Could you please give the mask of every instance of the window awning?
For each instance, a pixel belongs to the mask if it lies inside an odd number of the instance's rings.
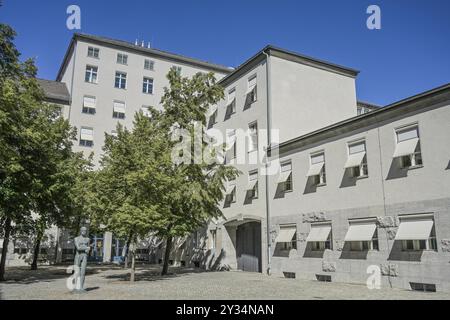
[[[212,116],[217,110],[217,105],[215,105],[209,110],[208,115],[208,116]]]
[[[361,164],[363,160],[366,153],[364,152],[357,152],[359,153],[350,154],[345,164],[344,168],[346,168],[359,167]]]
[[[374,221],[373,223],[354,223],[350,224],[350,226],[345,237],[344,241],[371,241],[374,235],[376,229],[376,225]]]
[[[230,195],[233,191],[235,189],[235,185],[229,185],[228,187],[227,185],[226,191],[226,195]]]
[[[81,128],[80,133],[80,139],[83,140],[93,141],[93,131],[90,129],[85,128]]]
[[[255,187],[258,181],[256,178],[255,180],[253,180],[249,181],[248,186],[247,184],[247,189],[245,190],[253,190]]]
[[[419,139],[417,138],[412,138],[414,139],[403,140],[405,141],[398,142],[393,156],[395,158],[403,156],[410,155],[414,153],[418,143]]]
[[[281,172],[278,178],[277,183],[282,183],[286,182],[289,177],[290,176],[292,172],[290,171],[283,171],[285,172]]]
[[[114,112],[123,113],[125,113],[125,104],[123,103],[114,102],[113,109]]]
[[[319,175],[324,165],[324,162],[320,162],[320,163],[311,164],[311,165],[308,171],[307,176],[308,177]]]
[[[322,225],[318,226],[312,226],[309,234],[306,240],[308,242],[323,242],[327,241],[328,238],[331,231],[331,225]]]
[[[432,219],[413,219],[400,221],[400,225],[396,234],[395,240],[426,240],[430,237],[432,229],[434,222]]]
[[[280,233],[277,236],[275,240],[276,243],[287,242],[291,242],[296,232],[296,227],[285,227],[280,229]]]
[[[93,97],[87,97],[85,96],[83,100],[83,106],[86,107],[91,108],[95,108],[96,104],[96,99]]]

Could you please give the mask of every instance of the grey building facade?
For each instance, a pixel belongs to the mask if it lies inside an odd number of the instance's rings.
[[[64,114],[79,131],[76,149],[88,154],[94,152],[95,162],[100,158],[105,133],[113,134],[117,122],[131,128],[134,113],[150,105],[158,107],[164,87],[168,85],[166,74],[172,66],[181,67],[182,76],[190,76],[198,72],[214,71],[225,91],[225,98],[208,112],[208,132],[221,134],[227,142],[226,163],[237,167],[243,174],[225,185],[225,196],[220,206],[225,217],[208,223],[205,228],[184,239],[178,239],[171,256],[174,265],[191,265],[213,270],[237,269],[312,280],[366,283],[371,275],[376,274],[381,285],[403,288],[428,288],[450,292],[450,199],[448,192],[450,185],[450,86],[446,85],[384,107],[356,100],[356,70],[271,46],[266,47],[234,69],[120,41],[93,36],[75,34],[72,40],[57,77],[57,82],[66,84],[70,99],[64,106]],[[109,232],[94,238],[96,260],[107,262],[120,255],[124,243]],[[145,261],[160,263],[164,243],[150,237],[138,244],[138,255]],[[72,246],[67,235],[60,235],[60,262]]]

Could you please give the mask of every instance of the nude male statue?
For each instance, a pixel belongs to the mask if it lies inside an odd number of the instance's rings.
[[[76,287],[77,291],[84,291],[85,272],[87,264],[87,260],[90,249],[90,240],[87,236],[87,228],[83,226],[80,230],[80,236],[76,237],[74,240],[76,251],[74,262],[74,265],[78,267],[79,273],[79,280],[78,278],[79,283]]]

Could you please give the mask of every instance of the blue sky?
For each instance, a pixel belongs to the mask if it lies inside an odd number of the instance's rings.
[[[237,66],[266,45],[270,44],[360,70],[357,80],[357,91],[358,99],[384,105],[438,86],[450,82],[450,0],[388,0],[384,1],[348,0],[270,0],[194,0],[172,1],[135,0],[121,1],[92,0],[50,1],[3,0],[3,5],[0,9],[0,21],[11,25],[18,33],[16,43],[24,58],[36,57],[40,77],[54,79],[73,32],[66,28],[66,7],[73,3],[80,6],[82,19],[81,32],[111,37],[132,42],[137,38],[152,42],[153,47],[229,66]],[[381,8],[381,30],[370,30],[366,28],[367,6],[375,4]]]

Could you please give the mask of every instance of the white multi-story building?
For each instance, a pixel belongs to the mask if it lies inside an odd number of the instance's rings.
[[[235,69],[220,66],[120,41],[85,35],[74,35],[56,81],[66,83],[71,99],[64,113],[79,130],[78,148],[88,153],[94,152],[96,162],[100,156],[105,132],[112,133],[118,121],[131,127],[134,113],[147,105],[158,106],[164,86],[168,85],[166,74],[173,65],[180,67],[183,75],[189,76],[199,71],[214,71],[225,91],[225,98],[208,112],[208,128],[222,133],[229,145],[225,158],[227,164],[236,166],[243,174],[226,185],[225,198],[220,205],[225,217],[211,222],[187,241],[180,240],[175,246],[172,258],[174,264],[194,265],[210,269],[238,269],[306,279],[365,283],[370,272],[380,273],[379,283],[404,288],[450,291],[448,262],[450,257],[450,149],[450,84],[437,88],[384,107],[357,101],[355,83],[358,71],[268,45]],[[94,254],[107,262],[120,253],[122,243],[107,232],[94,241]],[[138,254],[153,262],[159,262],[161,247],[146,242],[141,244]]]

